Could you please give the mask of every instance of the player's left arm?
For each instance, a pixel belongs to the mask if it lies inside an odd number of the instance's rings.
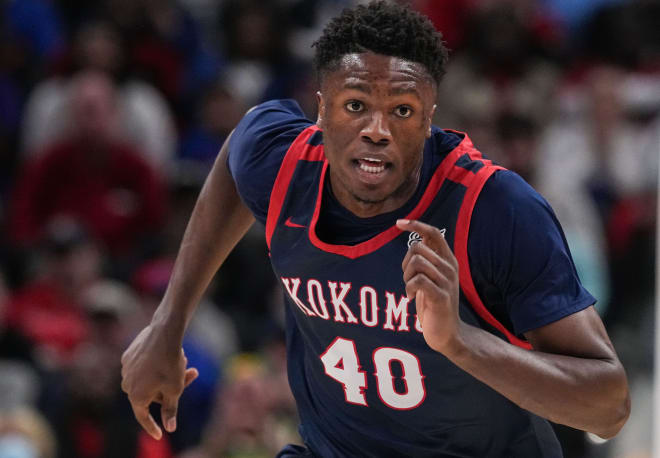
[[[400,229],[420,233],[423,242],[412,245],[403,262],[403,275],[408,296],[416,298],[417,311],[426,341],[430,347],[444,355],[455,364],[523,408],[552,421],[594,433],[604,438],[612,437],[619,431],[629,416],[630,402],[626,375],[600,319],[592,306],[524,334],[534,348],[530,351],[510,344],[492,334],[463,322],[458,314],[459,282],[457,261],[440,231],[436,228],[418,221],[401,220],[397,223]]]

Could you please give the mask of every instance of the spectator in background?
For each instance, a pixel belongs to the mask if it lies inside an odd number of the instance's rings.
[[[146,29],[150,32],[141,31],[141,37],[135,44],[133,56],[133,65],[151,76],[147,80],[152,82],[166,94],[170,94],[169,98],[178,112],[182,111],[189,118],[193,113],[189,111],[190,105],[187,101],[192,95],[199,94],[199,88],[213,83],[217,77],[221,64],[217,49],[203,42],[201,28],[189,12],[176,0],[139,0],[144,9]],[[168,62],[171,62],[176,79],[166,71],[169,66]],[[178,64],[179,68],[173,67]]]
[[[614,269],[620,264],[617,260],[632,253],[634,245],[638,246],[634,260],[613,274],[617,284],[606,319],[617,317],[612,322],[628,321],[638,315],[634,309],[624,304],[640,304],[639,292],[650,290],[649,277],[644,271],[651,261],[651,249],[642,249],[637,243],[644,231],[650,238],[652,223],[642,215],[652,215],[657,173],[657,153],[660,124],[656,115],[660,110],[660,97],[656,96],[655,109],[651,98],[643,96],[645,109],[641,110],[635,96],[641,88],[642,80],[615,67],[602,66],[592,69],[580,83],[564,87],[560,94],[560,114],[543,132],[540,144],[538,167],[538,186],[553,204],[558,204],[557,211],[565,227],[572,226],[582,232],[581,240],[594,245],[595,250],[610,254]],[[656,80],[654,88],[649,93],[660,93],[660,83]],[[605,227],[610,246],[606,246]],[[640,288],[643,281],[647,287]],[[651,110],[647,107],[651,100]]]
[[[89,324],[87,336],[76,349],[69,367],[63,372],[58,380],[60,388],[51,393],[45,410],[54,427],[58,443],[59,456],[63,458],[113,458],[117,457],[154,458],[171,458],[173,454],[169,440],[155,441],[143,432],[130,420],[131,409],[118,387],[120,375],[119,358],[127,341],[135,331],[135,327],[142,319],[138,301],[129,287],[116,281],[100,279],[81,291],[81,306]]]
[[[476,6],[477,1],[473,0],[413,0],[413,7],[430,18],[437,29],[442,31],[444,39],[448,48],[453,51],[461,48],[464,44],[467,21]]]
[[[501,2],[483,2],[474,7],[467,24],[464,50],[451,59],[446,77],[441,86],[439,98],[443,101],[443,109],[436,111],[435,122],[444,127],[460,126],[460,130],[469,131],[475,145],[482,150],[491,151],[497,148],[496,122],[501,112],[515,112],[530,116],[537,123],[545,121],[551,113],[547,109],[551,101],[559,70],[553,61],[550,44],[554,38],[553,33],[540,33],[547,28],[552,30],[552,24],[536,28],[537,19],[546,17],[535,3],[506,0]]]
[[[101,18],[115,28],[122,41],[124,52],[124,60],[126,73],[155,87],[165,98],[170,106],[174,109],[178,125],[186,125],[192,112],[189,100],[198,94],[198,88],[207,84],[214,80],[218,73],[220,61],[214,49],[209,43],[204,41],[199,25],[185,8],[177,0],[104,0],[100,2],[82,2],[78,0],[67,0],[62,6],[70,16],[78,16],[77,22],[83,24],[89,21],[89,17]],[[81,17],[87,16],[87,20],[79,21]],[[204,11],[208,17],[210,11]]]
[[[208,173],[222,145],[234,127],[248,108],[240,99],[221,83],[215,83],[198,98],[195,121],[182,136],[177,157],[178,164],[176,177],[176,181],[182,184],[187,183],[193,183],[200,186]]]
[[[33,345],[19,330],[13,327],[9,327],[6,321],[6,311],[9,293],[6,289],[3,276],[0,271],[0,417],[2,416],[2,412],[26,406],[33,406],[38,396],[41,388],[39,375],[37,371]],[[0,447],[0,457],[4,457],[1,445]]]
[[[71,113],[68,99],[71,85],[76,83],[67,75],[83,71],[98,71],[107,75],[117,83],[116,90],[117,132],[127,141],[137,148],[146,160],[161,173],[169,172],[176,148],[176,130],[170,108],[161,94],[150,84],[130,76],[127,67],[128,63],[122,40],[116,28],[106,20],[95,20],[81,25],[75,36],[75,40],[68,54],[61,59],[61,74],[46,79],[37,85],[31,93],[26,104],[22,130],[22,147],[24,156],[33,157],[43,152],[46,146],[58,140],[76,125],[75,113]]]
[[[657,1],[635,0],[590,0],[586,2],[567,2],[563,2],[574,4],[576,9],[580,10],[583,4],[596,4],[600,8],[586,8],[587,12],[592,13],[583,16],[571,24],[577,37],[577,49],[581,50],[580,60],[588,64],[592,59],[598,62],[605,62],[633,70],[652,71],[657,71],[658,57],[660,50],[660,35],[658,25],[660,21],[660,5]]]
[[[581,279],[596,292],[600,289],[603,299],[597,306],[615,341],[630,378],[633,403],[634,419],[610,446],[610,457],[646,455],[642,450],[649,450],[652,432],[648,422],[651,416],[647,401],[651,388],[651,374],[647,369],[653,365],[653,275],[655,227],[654,211],[657,188],[657,154],[660,142],[660,77],[626,71],[621,68],[600,64],[582,72],[579,79],[568,80],[558,92],[558,116],[542,131],[538,160],[538,186],[554,206],[566,232]]]
[[[211,421],[205,430],[200,446],[186,451],[181,458],[212,458],[220,456],[229,456],[242,457],[246,456],[263,457],[274,456],[286,442],[301,441],[296,431],[296,418],[295,403],[288,384],[285,371],[286,359],[283,335],[278,338],[272,340],[258,353],[247,353],[239,354],[230,361],[227,383],[223,385],[215,404]]]
[[[101,260],[99,250],[79,226],[70,220],[57,220],[50,224],[41,245],[41,250],[35,254],[34,277],[10,297],[7,309],[7,326],[13,331],[27,337],[37,350],[37,364],[46,369],[57,369],[68,365],[78,347],[87,337],[89,331],[86,316],[80,305],[82,291],[99,277]]]
[[[309,73],[307,65],[293,58],[288,45],[290,28],[286,11],[281,4],[273,0],[258,1],[254,0],[226,0],[221,11],[219,22],[222,35],[223,50],[227,63],[221,72],[229,89],[243,99],[249,107],[269,98],[276,97],[282,98],[289,97],[296,88],[296,83],[304,79]]]
[[[531,116],[522,112],[513,110],[503,110],[495,116],[493,122],[495,147],[489,155],[490,159],[507,168],[514,171],[530,183],[534,183],[536,171],[536,146],[538,134],[538,127]]]
[[[118,281],[100,278],[82,291],[81,301],[90,323],[90,331],[84,345],[103,347],[106,350],[120,356],[126,344],[139,329],[139,323],[146,318],[142,314],[138,297],[129,286]]]
[[[56,443],[51,427],[41,414],[32,408],[25,407],[8,411],[0,411],[0,457],[7,458],[56,458]]]
[[[73,117],[73,127],[68,136],[46,148],[45,152],[27,162],[14,190],[10,227],[11,239],[24,246],[39,239],[41,230],[54,218],[63,215],[78,219],[115,255],[141,249],[138,242],[156,234],[165,216],[167,205],[167,193],[161,176],[145,161],[137,150],[119,140],[117,134],[117,121],[116,88],[104,73],[89,71],[79,75],[72,83],[69,102]]]

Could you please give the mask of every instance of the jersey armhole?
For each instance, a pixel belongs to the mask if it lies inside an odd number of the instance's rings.
[[[456,226],[454,245],[454,252],[459,265],[459,276],[460,286],[466,298],[476,313],[485,321],[505,336],[510,343],[528,350],[532,348],[530,343],[525,340],[519,338],[494,317],[484,304],[476,289],[471,273],[468,254],[468,243],[470,224],[473,211],[480,193],[488,179],[498,170],[505,170],[503,167],[485,164],[473,177],[468,186],[460,209]]]

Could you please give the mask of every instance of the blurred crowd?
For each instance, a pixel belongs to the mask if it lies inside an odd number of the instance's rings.
[[[223,266],[197,311],[184,342],[186,356],[201,374],[180,400],[178,431],[157,442],[141,431],[120,388],[120,355],[133,337],[149,320],[167,284],[176,252],[195,199],[223,141],[248,107],[272,98],[295,98],[311,119],[316,119],[316,80],[311,67],[312,44],[327,19],[355,0],[0,0],[0,379],[0,458],[169,458],[268,457],[297,438],[295,408],[286,380],[281,292],[271,272],[261,226],[252,229]],[[599,300],[597,306],[628,372],[633,391],[633,414],[618,438],[602,445],[580,432],[557,426],[567,457],[649,457],[651,442],[651,382],[653,335],[653,288],[658,160],[660,149],[660,2],[651,0],[411,0],[412,5],[429,16],[444,35],[452,56],[440,94],[435,124],[469,133],[477,147],[492,159],[524,176],[551,202],[561,222],[582,281]]]

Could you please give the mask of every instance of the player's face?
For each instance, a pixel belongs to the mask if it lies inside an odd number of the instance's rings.
[[[419,180],[425,139],[431,135],[431,120],[435,107],[436,90],[432,79],[423,65],[395,57],[369,53],[348,54],[343,57],[337,70],[330,72],[323,78],[319,95],[319,125],[324,131],[324,150],[329,164],[330,178],[333,191],[340,202],[357,216],[366,217],[395,210],[404,204],[414,192]]]

